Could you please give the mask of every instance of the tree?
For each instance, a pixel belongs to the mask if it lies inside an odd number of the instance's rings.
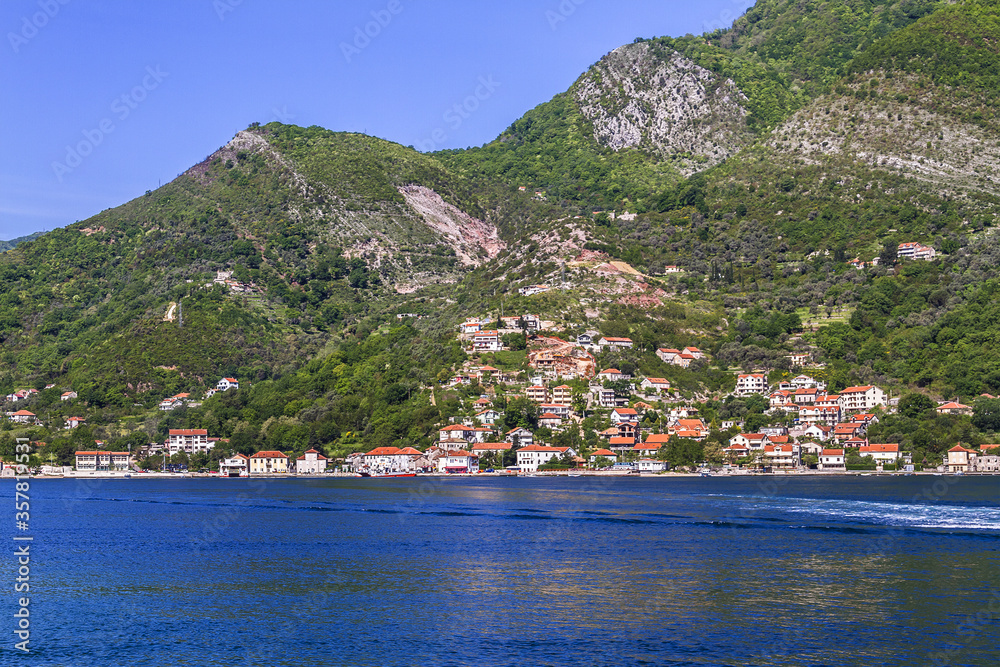
[[[977,428],[983,431],[1000,431],[1000,399],[992,399],[985,397],[980,397],[975,401],[973,409],[972,424]]]
[[[882,250],[879,256],[879,265],[884,267],[891,268],[896,264],[898,253],[898,245],[891,239],[885,242]]]
[[[502,335],[502,341],[503,345],[511,350],[516,351],[524,350],[527,346],[526,341],[526,334],[522,332],[520,333],[510,333]]]
[[[933,410],[935,406],[934,402],[928,397],[919,393],[909,393],[901,398],[898,405],[898,411],[901,416],[915,419],[924,416],[929,410]]]

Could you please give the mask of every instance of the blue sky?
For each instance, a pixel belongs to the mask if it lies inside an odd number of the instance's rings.
[[[729,24],[748,7],[748,0],[704,0],[700,2],[596,0],[360,0],[349,2],[310,0],[4,0],[0,5],[0,92],[0,240],[66,225],[125,202],[170,180],[220,147],[251,122],[279,121],[369,134],[425,150],[480,145],[491,140],[527,110],[561,92],[605,53],[638,37],[693,35]]]

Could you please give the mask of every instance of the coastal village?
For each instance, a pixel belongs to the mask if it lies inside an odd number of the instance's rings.
[[[41,466],[41,474],[85,475],[199,472],[227,477],[339,474],[369,476],[441,474],[563,475],[567,474],[646,475],[674,472],[712,474],[793,473],[914,473],[924,468],[897,444],[871,441],[867,430],[899,405],[878,385],[852,386],[833,393],[807,370],[821,370],[808,353],[789,355],[789,363],[801,373],[777,381],[765,371],[735,374],[735,386],[728,397],[766,401],[765,416],[781,416],[777,421],[748,432],[745,421],[733,419],[710,422],[663,377],[635,376],[612,367],[599,368],[596,360],[603,352],[633,349],[634,340],[587,331],[567,340],[547,331],[555,325],[534,314],[465,320],[455,335],[471,360],[430,392],[476,389],[466,404],[465,416],[440,425],[436,442],[422,451],[413,447],[378,447],[333,460],[312,446],[299,454],[271,450],[231,454],[215,460],[212,469],[189,470],[186,461],[229,443],[203,428],[169,429],[163,442],[149,443],[135,451],[106,451],[98,439],[93,449],[75,451],[75,467]],[[1000,472],[1000,443],[968,447],[957,443],[931,471],[963,474]],[[161,412],[196,406],[217,393],[240,389],[238,378],[223,377],[200,397],[185,392],[163,398],[158,407]],[[684,466],[672,466],[665,455],[673,447],[705,442],[713,433],[726,439],[711,456],[702,448],[700,458]],[[658,347],[655,354],[663,363],[684,368],[707,361],[707,355],[696,346],[680,348]],[[520,336],[529,373],[476,362],[482,358],[518,346]],[[504,429],[505,406],[529,406],[524,423]],[[973,407],[950,400],[934,408],[939,414],[971,415]],[[34,413],[23,408],[5,412],[11,423],[40,424]],[[25,388],[4,397],[9,404],[28,404],[40,391]],[[64,419],[63,429],[79,428],[87,419],[75,416]],[[143,469],[137,462],[161,456],[162,466]],[[75,401],[78,393],[68,389],[60,394],[60,401]],[[532,294],[553,289],[545,284],[521,289]],[[8,463],[3,474],[14,474]],[[601,426],[587,431],[584,424]]]

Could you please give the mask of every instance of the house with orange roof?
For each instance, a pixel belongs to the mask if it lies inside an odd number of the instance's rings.
[[[594,451],[590,454],[589,461],[592,464],[596,462],[596,459],[602,457],[607,459],[614,463],[618,462],[618,454],[615,452],[605,448],[601,448]]]
[[[773,469],[779,469],[788,470],[798,468],[801,464],[798,447],[791,444],[767,444],[763,450],[763,461],[765,465],[769,466]]]
[[[599,340],[598,345],[602,347],[609,348],[629,349],[633,347],[633,343],[632,339],[625,337],[617,337],[605,336]]]
[[[546,412],[538,416],[538,425],[541,427],[546,427],[552,429],[559,429],[562,425],[562,418],[557,414]]]
[[[967,415],[971,416],[973,413],[973,407],[953,401],[951,402],[947,402],[935,408],[935,410],[938,414]]]
[[[496,330],[489,330],[487,331],[479,331],[473,335],[473,346],[475,350],[482,351],[497,351],[502,350],[502,346],[499,332]]]
[[[669,434],[648,434],[644,441],[646,445],[661,447],[669,442],[671,435]]]
[[[881,388],[871,385],[861,386],[849,387],[840,392],[840,397],[839,401],[842,409],[846,412],[870,412],[877,407],[884,407],[886,404],[886,397],[884,392]]]
[[[614,381],[630,379],[630,375],[624,373],[618,369],[614,368],[607,368],[598,373],[597,377],[603,380]]]
[[[60,399],[62,401],[66,401],[78,398],[77,392],[71,390],[61,394]]]
[[[228,377],[220,379],[216,386],[217,391],[226,391],[230,389],[239,389],[239,383],[236,378]]]
[[[438,460],[439,471],[451,474],[475,474],[479,472],[479,456],[469,451],[459,450],[459,451],[449,452]]]
[[[289,457],[280,451],[272,450],[260,451],[250,456],[250,474],[285,474],[289,472]]]
[[[250,457],[243,454],[237,453],[232,456],[219,461],[219,475],[223,477],[243,477],[249,475],[250,461]]]
[[[819,458],[819,469],[826,471],[842,471],[846,470],[845,449],[823,449]]]
[[[568,406],[572,404],[572,395],[573,391],[571,387],[565,384],[552,388],[551,392],[553,403]]]
[[[668,380],[664,378],[654,377],[647,377],[640,383],[640,387],[648,392],[657,392],[661,393],[670,391],[670,384]]]
[[[76,428],[84,423],[85,423],[86,419],[81,417],[75,416],[66,418],[66,430]]]
[[[328,461],[327,457],[323,456],[317,449],[310,448],[297,458],[295,464],[295,472],[299,474],[318,474],[326,472]],[[413,448],[405,448],[402,453],[410,453],[405,450],[409,450],[419,456],[422,454]]]
[[[168,439],[166,444],[168,451],[171,456],[181,452],[192,454],[199,452],[209,452],[214,446],[214,442],[209,439],[208,433],[207,429],[170,429],[168,432]]]
[[[735,444],[743,446],[752,451],[763,451],[767,445],[771,444],[771,440],[766,434],[760,433],[742,433],[734,436],[729,440],[730,444]]]
[[[945,459],[945,465],[947,472],[958,473],[963,473],[971,471],[975,468],[976,460],[978,453],[974,450],[965,448],[960,445],[957,445],[947,451]]]
[[[38,420],[35,414],[27,410],[22,409],[8,414],[11,420],[17,423],[34,423]]]
[[[636,454],[641,458],[646,458],[655,457],[661,448],[660,444],[648,443],[638,443],[633,446],[632,452]]]
[[[898,443],[874,443],[859,447],[859,455],[863,457],[870,456],[878,463],[895,463],[900,457],[900,448]]]
[[[663,362],[670,364],[674,364],[675,358],[682,354],[680,350],[672,348],[659,348],[656,350],[656,354]]]
[[[612,424],[617,425],[626,422],[638,422],[638,413],[635,409],[631,408],[618,407],[613,409],[610,418]]]

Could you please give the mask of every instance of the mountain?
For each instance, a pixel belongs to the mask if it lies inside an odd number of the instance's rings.
[[[455,325],[468,316],[532,313],[550,321],[568,338],[589,330],[636,340],[635,352],[602,354],[597,363],[668,378],[690,400],[731,388],[733,368],[787,370],[792,352],[822,358],[831,388],[866,382],[942,396],[1000,392],[1000,362],[991,343],[1000,333],[991,303],[998,281],[1000,188],[998,116],[1000,11],[993,2],[761,0],[729,29],[698,36],[638,40],[606,54],[565,91],[531,110],[485,147],[425,153],[364,135],[278,124],[252,125],[175,180],[126,204],[20,244],[0,256],[0,395],[25,386],[57,385],[40,398],[47,420],[85,411],[91,427],[55,441],[63,449],[86,437],[153,437],[169,427],[208,427],[242,447],[322,446],[332,456],[375,444],[429,444],[440,422],[465,416],[466,391],[441,393],[439,381],[483,363],[514,373],[526,371],[524,350],[472,356],[455,340]],[[179,391],[198,395],[226,374],[252,385],[179,413],[159,414],[158,401]],[[685,369],[664,365],[652,352],[661,345],[705,348],[714,364]],[[926,243],[939,253],[935,261],[892,264],[899,242]],[[62,405],[56,390],[72,388],[80,394],[81,406]],[[517,289],[544,282],[555,289],[525,297]],[[703,402],[707,415],[742,409]],[[854,257],[883,264],[858,270],[846,263]]]
[[[0,252],[5,252],[15,247],[21,243],[33,240],[43,235],[46,232],[37,232],[32,234],[12,239],[8,241],[0,240]]]

